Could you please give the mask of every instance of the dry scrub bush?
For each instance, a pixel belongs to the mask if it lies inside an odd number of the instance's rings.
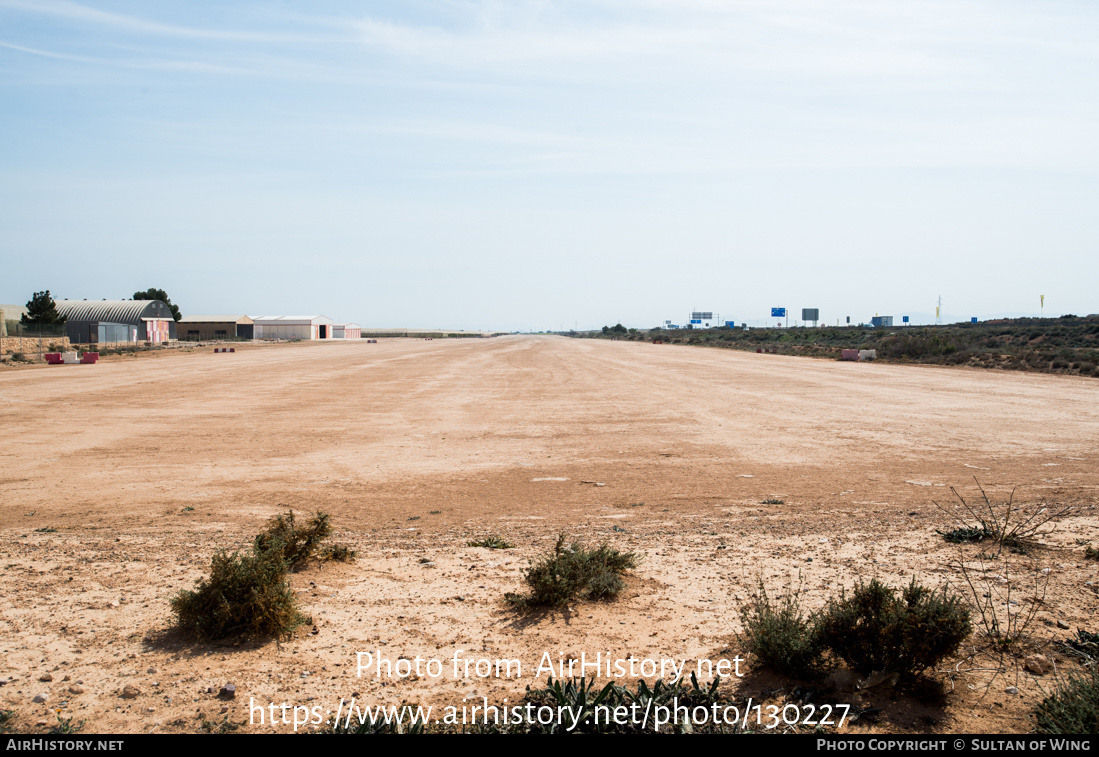
[[[993,504],[975,477],[984,505],[970,506],[953,486],[950,490],[958,499],[969,517],[959,517],[937,502],[932,501],[940,510],[956,520],[960,527],[947,531],[938,531],[949,543],[983,542],[988,541],[994,544],[999,555],[1005,546],[1017,553],[1027,553],[1038,547],[1042,538],[1052,532],[1056,521],[1070,514],[1074,510],[1070,505],[1055,510],[1044,506],[1016,507],[1013,502],[1015,490],[1013,489],[1008,501],[998,506]]]
[[[1058,690],[1041,702],[1034,711],[1037,723],[1036,732],[1046,734],[1062,734],[1066,735],[1099,733],[1099,666],[1092,665],[1084,670],[1072,673]]]
[[[309,620],[298,611],[287,577],[288,564],[277,550],[263,551],[254,546],[252,554],[220,552],[212,558],[210,578],[198,582],[194,591],[181,590],[171,601],[171,607],[178,617],[180,627],[188,634],[200,640],[218,639],[237,634],[282,637]]]
[[[250,554],[218,552],[212,559],[210,577],[198,582],[194,591],[181,590],[170,602],[183,631],[200,640],[218,639],[237,634],[283,637],[310,620],[299,611],[289,584],[288,573],[294,566],[300,566],[315,554],[320,544],[331,532],[327,513],[317,513],[306,527],[298,528],[292,510],[285,516],[279,515],[272,519],[267,530],[255,537]],[[335,546],[326,548],[322,554],[323,559],[351,561],[355,553],[346,547]]]
[[[875,672],[894,672],[904,679],[910,678],[956,652],[972,631],[969,609],[961,598],[947,593],[946,586],[937,592],[921,586],[914,579],[897,595],[897,591],[873,579],[867,584],[859,583],[848,597],[844,591],[838,599],[832,599],[820,617],[817,629],[821,643],[856,671],[865,675]]]
[[[467,546],[474,547],[480,547],[490,549],[512,549],[515,545],[507,540],[503,537],[496,534],[493,534],[478,540],[471,540],[467,542]]]
[[[960,558],[954,566],[961,574],[967,588],[966,597],[977,614],[979,629],[998,652],[1014,652],[1029,639],[1029,630],[1039,611],[1044,605],[1050,574],[1047,570],[1040,569],[1036,563],[1031,564],[1024,587],[1020,589],[1012,576],[1007,564],[995,566],[1002,572],[991,575],[983,554],[977,556],[976,566],[969,566]]]
[[[798,599],[800,588],[787,591],[781,600],[771,600],[761,579],[751,601],[741,608],[742,636],[747,652],[752,655],[763,665],[781,674],[802,678],[815,677],[823,671],[822,659],[823,649],[817,630],[817,616],[804,614]]]
[[[917,584],[915,579],[897,595],[897,591],[873,579],[867,584],[860,583],[849,594],[845,591],[829,600],[823,611],[806,616],[800,608],[796,591],[789,592],[780,602],[771,601],[761,583],[753,600],[741,612],[747,650],[765,665],[782,674],[803,678],[816,677],[825,671],[825,652],[830,653],[833,662],[841,660],[863,675],[879,672],[896,673],[902,680],[911,678],[957,651],[972,630],[969,609],[959,597],[949,595],[946,589],[933,591]]]
[[[278,515],[271,520],[267,530],[256,537],[255,544],[258,552],[278,551],[292,570],[300,567],[312,557],[320,543],[332,533],[327,513],[316,513],[307,526],[299,527],[296,522],[294,514],[291,509],[286,516]]]
[[[504,598],[515,606],[562,606],[577,598],[599,600],[614,599],[625,586],[622,575],[639,564],[639,558],[634,552],[624,553],[611,549],[606,543],[595,549],[588,549],[578,540],[566,545],[566,534],[560,534],[552,553],[531,566],[524,578],[531,592],[526,596],[509,593]]]
[[[335,561],[348,563],[354,562],[357,555],[356,551],[351,549],[345,545],[330,545],[321,550],[320,559],[326,561]]]

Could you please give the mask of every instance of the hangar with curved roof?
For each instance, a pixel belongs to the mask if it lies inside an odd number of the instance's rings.
[[[158,300],[55,300],[55,306],[59,314],[66,317],[66,333],[71,343],[86,344],[146,341],[156,343],[177,339],[176,324],[169,306]]]

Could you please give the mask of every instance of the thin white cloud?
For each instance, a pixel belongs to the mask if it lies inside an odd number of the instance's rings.
[[[269,32],[209,29],[163,23],[101,10],[67,0],[0,0],[0,8],[31,14],[48,16],[76,23],[96,25],[140,34],[191,39],[258,42],[317,42],[332,41],[331,37]]]
[[[16,44],[0,41],[0,47],[38,56],[55,59],[72,61],[84,63],[99,63],[99,59],[86,56],[82,56],[48,51]]]
[[[140,58],[126,59],[110,58],[62,53],[13,44],[0,40],[0,47],[28,54],[52,59],[70,61],[86,65],[102,66],[106,68],[157,71],[179,71],[222,75],[226,74],[243,75],[254,75],[259,71],[255,68],[237,67],[191,60],[164,60]]]

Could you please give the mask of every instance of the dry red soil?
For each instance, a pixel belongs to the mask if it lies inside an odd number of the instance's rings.
[[[62,716],[85,722],[85,732],[195,732],[206,722],[244,723],[243,731],[271,731],[249,721],[249,704],[297,704],[335,712],[342,697],[368,704],[462,704],[462,699],[516,700],[546,682],[533,673],[545,651],[555,660],[599,653],[634,659],[729,659],[738,651],[739,610],[761,579],[777,595],[800,581],[809,610],[860,579],[966,588],[957,561],[997,591],[1011,585],[1016,605],[997,606],[1005,616],[1037,610],[1019,657],[992,658],[979,628],[961,655],[932,672],[949,690],[944,704],[922,703],[885,685],[860,691],[842,679],[831,700],[882,711],[844,728],[888,732],[1026,732],[1034,726],[1029,712],[1055,685],[1056,674],[1034,675],[1022,669],[1024,655],[1041,652],[1066,671],[1073,665],[1051,642],[1069,635],[1056,622],[1095,631],[1097,562],[1085,560],[1083,542],[1096,543],[1099,442],[1099,380],[936,367],[848,363],[676,346],[513,335],[494,339],[301,344],[245,347],[232,354],[178,350],[137,358],[108,358],[93,366],[38,367],[0,371],[0,688],[0,709],[15,710],[17,731],[41,731]],[[314,565],[290,579],[313,623],[288,641],[230,639],[226,644],[188,643],[174,633],[169,598],[207,574],[216,550],[245,548],[274,514],[330,512],[339,542],[358,550],[356,563]],[[643,560],[620,599],[531,615],[510,609],[502,595],[523,589],[523,572],[561,533],[641,554]],[[993,500],[1075,507],[1035,554],[978,564],[977,548],[948,545],[935,531],[955,525],[932,502],[955,511],[950,486],[975,499],[975,475]],[[383,679],[356,676],[357,651],[399,658],[473,658],[522,660],[523,677]],[[751,659],[725,684],[741,696],[780,702],[792,685],[753,667]],[[467,540],[497,532],[517,545],[501,552],[466,546]],[[229,682],[238,690],[232,702],[215,696]]]

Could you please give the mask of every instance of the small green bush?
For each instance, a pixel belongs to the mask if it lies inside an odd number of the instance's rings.
[[[945,541],[956,544],[965,543],[974,543],[994,538],[994,534],[990,531],[983,527],[963,527],[944,532],[936,529],[936,532],[943,536]]]
[[[1095,560],[1099,560],[1099,550],[1089,545],[1085,547],[1085,559]]]
[[[306,527],[297,527],[294,514],[291,509],[286,516],[278,515],[271,520],[267,530],[256,537],[255,542],[256,552],[276,551],[292,570],[300,567],[313,556],[320,543],[332,533],[328,514],[321,512],[317,512]]]
[[[819,618],[817,626],[820,642],[859,673],[895,672],[903,679],[916,675],[957,650],[972,631],[969,609],[960,597],[948,595],[945,588],[939,593],[916,584],[915,578],[898,596],[895,590],[873,579],[869,584],[859,584],[848,596],[844,591],[838,599],[832,599]]]
[[[816,627],[817,617],[803,613],[798,600],[796,590],[788,592],[780,601],[772,600],[761,582],[752,601],[741,609],[741,619],[744,627],[743,634],[747,651],[763,665],[779,673],[800,678],[813,678],[821,672],[823,648]]]
[[[179,625],[185,632],[201,640],[217,639],[240,633],[278,637],[285,636],[309,620],[298,611],[287,577],[288,564],[280,550],[262,550],[257,543],[251,554],[221,552],[213,556],[209,578],[198,582],[194,591],[181,590],[171,601],[171,607],[178,617]]]
[[[84,719],[76,723],[73,722],[73,717],[66,718],[62,718],[59,711],[56,714],[57,720],[56,724],[48,728],[46,733],[52,735],[69,735],[79,733],[87,723]]]
[[[467,542],[467,546],[474,547],[479,547],[491,549],[512,549],[515,545],[498,535],[493,534],[478,540],[472,540]]]
[[[345,545],[331,545],[324,548],[321,552],[321,560],[334,561],[349,563],[354,562],[357,555],[356,551],[351,549]]]
[[[1094,734],[1099,732],[1099,667],[1093,665],[1083,671],[1070,674],[1067,681],[1061,688],[1038,705],[1034,712],[1037,723],[1036,732],[1046,734]]]
[[[314,556],[320,543],[332,533],[327,513],[316,513],[306,527],[298,527],[292,510],[285,516],[279,515],[271,520],[266,531],[256,537],[250,554],[218,552],[212,559],[210,577],[198,583],[194,591],[180,591],[170,602],[183,631],[199,639],[217,639],[236,634],[286,636],[299,626],[309,621],[297,608],[287,577],[288,572]],[[349,561],[354,560],[355,552],[344,546],[332,546],[322,553],[322,559]]]
[[[526,596],[509,593],[504,597],[516,606],[562,606],[577,598],[599,600],[615,598],[624,587],[621,575],[639,564],[639,558],[634,552],[624,553],[611,549],[606,543],[595,549],[589,549],[579,542],[566,545],[567,535],[561,534],[558,538],[552,554],[531,566],[524,578],[530,589],[530,594]]]

